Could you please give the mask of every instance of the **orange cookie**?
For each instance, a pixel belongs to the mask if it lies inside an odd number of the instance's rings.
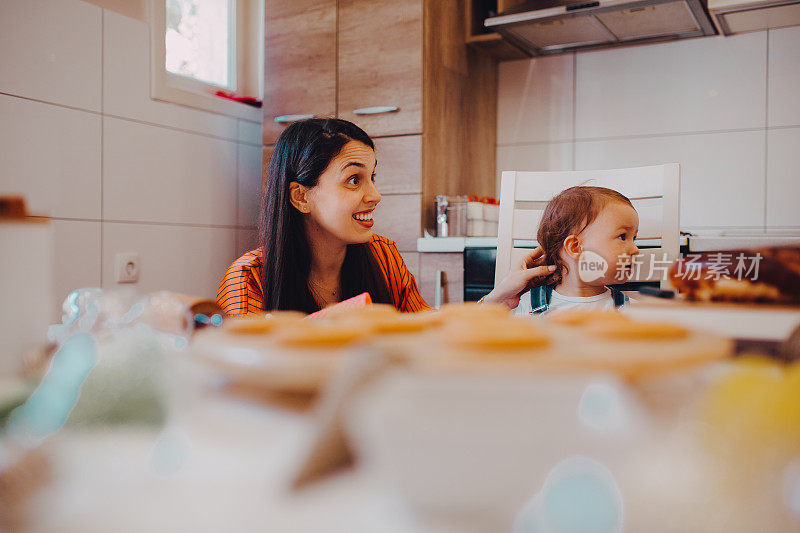
[[[570,310],[547,316],[547,320],[553,323],[558,324],[574,326],[580,326],[598,323],[617,322],[630,322],[630,319],[617,311],[583,310]]]
[[[252,314],[241,317],[229,317],[224,322],[224,328],[228,331],[235,334],[252,335],[266,334],[274,331],[276,327],[297,322],[306,316],[303,313],[295,311],[276,311],[271,313],[261,314]]]
[[[440,310],[441,318],[446,321],[457,320],[467,320],[476,319],[483,320],[492,318],[497,319],[503,319],[510,316],[510,310],[505,306],[500,304],[469,302],[468,303],[448,304],[443,305]]]
[[[300,323],[287,326],[276,332],[275,339],[278,343],[287,346],[301,348],[314,348],[337,347],[361,340],[367,337],[370,333],[369,329],[361,325],[343,322],[304,321]]]
[[[445,343],[459,347],[473,349],[486,349],[507,350],[546,347],[550,341],[549,337],[545,334],[528,319],[519,319],[509,318],[504,320],[494,319],[486,320],[479,328],[477,323],[463,324],[454,323],[443,329],[442,334]]]
[[[399,312],[397,316],[379,317],[374,317],[369,320],[369,326],[372,331],[378,333],[408,333],[422,331],[432,326],[434,323],[425,317],[419,317],[412,314],[400,314]]]
[[[587,326],[587,331],[595,335],[611,340],[665,340],[680,339],[685,337],[690,333],[687,329],[681,326],[675,324],[662,322],[629,321],[611,321],[601,322]]]

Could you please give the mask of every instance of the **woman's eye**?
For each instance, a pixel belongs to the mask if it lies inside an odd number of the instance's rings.
[[[376,180],[376,176],[374,173],[371,177],[371,181],[374,183]]]
[[[351,177],[347,179],[346,183],[356,185],[358,184],[359,177],[356,173],[356,175],[352,175]]]
[[[621,234],[617,237],[623,240],[627,239],[626,238],[626,234],[624,233],[622,234]]]

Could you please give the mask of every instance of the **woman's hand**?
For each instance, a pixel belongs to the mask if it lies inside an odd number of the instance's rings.
[[[517,269],[511,271],[489,294],[484,297],[483,302],[492,303],[501,303],[512,309],[518,306],[521,295],[532,286],[536,286],[539,279],[552,273],[556,267],[552,265],[544,265],[544,251],[538,246],[527,255]]]

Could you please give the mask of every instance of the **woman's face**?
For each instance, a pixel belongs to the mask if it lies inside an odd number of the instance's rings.
[[[382,198],[374,183],[376,162],[375,154],[372,148],[358,141],[349,141],[320,176],[317,185],[307,191],[309,221],[335,238],[347,244],[363,243],[371,239],[373,225],[372,212]]]

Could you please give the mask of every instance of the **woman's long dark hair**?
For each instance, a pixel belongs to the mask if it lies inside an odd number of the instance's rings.
[[[309,313],[319,310],[319,306],[313,297],[308,285],[312,257],[302,215],[290,202],[289,185],[293,181],[310,188],[316,186],[320,176],[345,145],[351,141],[358,141],[374,149],[373,141],[365,132],[353,123],[339,119],[309,119],[293,123],[278,138],[268,169],[261,205],[259,224],[259,243],[264,251],[262,274],[263,300],[264,310],[296,310]],[[348,245],[340,276],[342,299],[350,298],[367,291],[375,303],[392,303],[386,281],[367,243]]]

